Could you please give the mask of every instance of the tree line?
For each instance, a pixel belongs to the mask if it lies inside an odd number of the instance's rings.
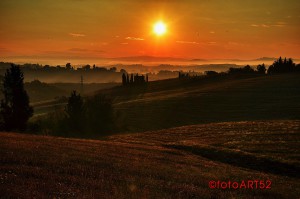
[[[124,73],[122,75],[122,84],[123,86],[130,85],[134,85],[143,84],[147,82],[148,82],[148,74],[144,75],[139,75],[138,73],[134,75],[135,74],[131,74],[130,76],[128,75],[130,74]]]
[[[268,74],[268,75],[284,73],[291,73],[300,72],[300,64],[296,64],[291,58],[285,58],[283,59],[280,57],[272,63],[268,68],[264,64],[260,64],[255,68],[254,68],[249,65],[243,66],[245,67],[236,68],[230,67],[228,71],[224,73],[225,72],[219,73],[215,71],[207,71],[205,72],[207,76],[212,76],[222,74],[240,74],[238,75],[245,74],[259,74],[264,75]]]
[[[274,61],[274,63],[270,66],[269,66],[268,70],[268,74],[284,73],[299,72],[300,72],[300,64],[297,64],[297,66],[291,58],[287,59],[287,58],[282,59],[281,56],[278,60]]]
[[[282,59],[282,57],[280,57],[272,63],[268,68],[263,64],[257,66],[255,71],[252,67],[248,65],[242,68],[230,68],[228,72],[230,74],[238,73],[239,74],[267,74],[274,74],[287,73],[300,72],[300,64],[296,64],[291,58],[286,58]]]

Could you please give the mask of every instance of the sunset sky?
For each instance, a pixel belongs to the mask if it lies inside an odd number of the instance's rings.
[[[140,56],[171,57],[190,59],[253,59],[263,57],[275,57],[284,56],[296,58],[300,58],[300,0],[184,0],[151,0],[145,1],[135,0],[0,0],[0,17],[0,61],[48,62],[57,64],[68,62],[93,63],[104,58],[110,58]],[[159,36],[153,33],[153,26],[158,20],[166,24],[166,33]]]

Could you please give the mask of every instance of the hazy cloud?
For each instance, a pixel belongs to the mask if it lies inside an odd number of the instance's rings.
[[[176,43],[185,44],[200,44],[198,42],[192,41],[176,41]]]
[[[85,34],[75,33],[70,33],[68,34],[74,37],[85,37],[86,35]]]
[[[261,24],[251,24],[252,27],[258,27],[269,28],[270,26],[271,25]]]
[[[271,26],[279,27],[283,27],[287,25],[287,23],[285,22],[280,21],[275,24]]]
[[[143,41],[145,39],[141,38],[131,37],[127,37],[124,39],[131,40]]]
[[[276,24],[271,26],[275,27],[285,27],[285,25],[279,24]]]
[[[120,43],[120,44],[125,45],[129,44],[125,42],[124,43]]]
[[[277,27],[282,27],[286,26],[286,23],[284,22],[278,22],[275,24],[251,24],[252,27],[260,27],[264,28]]]

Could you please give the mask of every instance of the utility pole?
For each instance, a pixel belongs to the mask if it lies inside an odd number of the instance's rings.
[[[81,75],[81,97],[83,94],[83,75]]]

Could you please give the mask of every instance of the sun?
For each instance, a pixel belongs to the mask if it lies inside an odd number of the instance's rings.
[[[166,33],[167,29],[165,23],[161,22],[163,21],[159,21],[155,23],[153,27],[153,32],[158,36],[164,35]]]

